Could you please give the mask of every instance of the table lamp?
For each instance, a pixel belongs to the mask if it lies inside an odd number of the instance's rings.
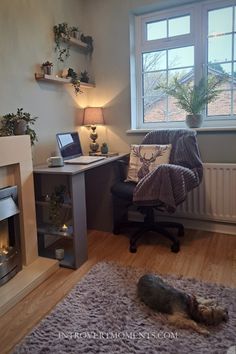
[[[96,131],[96,126],[104,123],[103,111],[102,107],[88,107],[84,109],[83,125],[91,127],[92,131],[90,135],[90,137],[92,141],[92,143],[90,143],[90,148],[92,153],[96,153],[98,151],[99,145],[96,141],[98,137],[98,135]]]

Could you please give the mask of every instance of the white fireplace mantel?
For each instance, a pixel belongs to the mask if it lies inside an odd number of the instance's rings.
[[[17,185],[18,189],[18,197],[20,213],[21,250],[22,255],[23,269],[7,283],[0,287],[0,314],[2,314],[24,297],[29,292],[43,281],[58,268],[58,261],[55,260],[38,257],[36,219],[34,194],[33,171],[31,146],[29,135],[21,135],[19,136],[0,137],[0,188],[12,185]]]
[[[29,135],[22,135],[18,136],[0,137],[0,149],[1,153],[0,158],[0,169],[5,168],[0,175],[0,188],[6,187],[6,181],[8,185],[14,183],[18,186],[19,203],[20,209],[21,247],[23,261],[23,265],[28,265],[34,261],[38,257],[37,242],[36,220],[35,213],[34,191],[33,180],[33,172],[31,148]]]

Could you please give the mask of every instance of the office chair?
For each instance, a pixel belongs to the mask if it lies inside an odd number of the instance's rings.
[[[113,185],[111,189],[113,200],[113,234],[119,234],[124,227],[133,227],[137,228],[136,232],[130,237],[130,245],[129,250],[133,253],[137,251],[137,241],[149,231],[157,232],[172,241],[171,251],[177,253],[180,248],[180,244],[178,236],[184,236],[184,228],[182,224],[173,222],[163,222],[155,220],[155,210],[166,211],[173,214],[177,206],[185,200],[188,192],[199,185],[202,179],[203,170],[196,139],[196,132],[182,129],[183,130],[169,130],[153,131],[147,134],[142,141],[142,145],[153,144],[165,145],[166,144],[171,144],[171,152],[168,164],[162,164],[156,167],[153,171],[149,172],[136,183],[125,180],[123,165],[121,168],[121,180]],[[128,208],[133,205],[140,213],[144,215],[144,221],[136,222],[128,220]],[[169,229],[177,229],[177,237],[170,232]]]

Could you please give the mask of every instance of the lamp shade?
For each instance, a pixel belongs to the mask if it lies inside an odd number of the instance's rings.
[[[84,109],[83,125],[93,125],[104,124],[103,110],[102,107],[88,107]]]

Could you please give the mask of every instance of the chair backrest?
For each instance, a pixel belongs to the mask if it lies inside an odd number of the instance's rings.
[[[196,132],[191,130],[183,129],[176,130],[159,130],[153,131],[147,134],[143,139],[142,144],[172,144],[172,148],[170,158],[170,163],[172,164],[179,165],[190,168],[190,169],[202,166],[200,155],[196,138]]]

